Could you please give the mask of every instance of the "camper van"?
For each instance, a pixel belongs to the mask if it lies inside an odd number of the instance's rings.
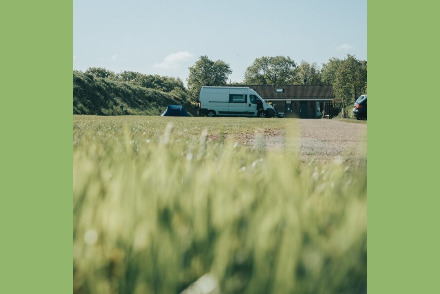
[[[242,116],[265,117],[274,117],[276,113],[273,107],[265,102],[255,91],[248,87],[225,87],[203,86],[200,92],[199,115],[212,117],[215,116]]]

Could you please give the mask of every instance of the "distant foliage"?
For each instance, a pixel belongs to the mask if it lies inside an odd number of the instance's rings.
[[[334,81],[333,85],[335,96],[341,98],[345,104],[353,104],[357,97],[365,93],[367,86],[367,62],[363,61],[357,60],[354,56],[348,55],[346,59],[339,65],[334,77]]]
[[[85,71],[85,74],[91,75],[95,77],[102,78],[115,79],[116,75],[115,73],[111,71],[104,68],[98,67],[91,67]]]
[[[334,85],[336,73],[341,64],[342,64],[343,60],[336,58],[332,58],[326,63],[322,64],[321,74],[322,82],[325,84],[330,85]]]
[[[130,83],[147,88],[155,89],[161,91],[166,92],[170,92],[176,89],[186,90],[182,81],[178,78],[170,77],[155,75],[148,75],[130,71],[124,71],[121,73],[116,75],[117,80]]]
[[[302,61],[298,68],[297,69],[297,73],[298,77],[297,80],[298,84],[307,85],[323,85],[322,77],[321,72],[318,67],[316,63],[310,64],[308,62]]]
[[[190,95],[192,100],[198,100],[201,87],[204,86],[219,86],[226,85],[228,77],[232,72],[228,64],[221,60],[213,61],[208,58],[208,56],[201,56],[197,62],[191,67],[189,69],[188,86]]]
[[[268,57],[265,56],[260,58],[256,58],[252,65],[248,67],[245,73],[244,84],[265,85],[281,85],[298,84],[298,77],[296,69],[297,65],[294,60],[289,57],[282,56]]]
[[[96,68],[91,68],[84,73],[77,71],[73,71],[73,114],[115,115],[133,114],[152,115],[160,115],[166,108],[170,104],[179,104],[184,105],[187,111],[193,115],[196,113],[196,108],[192,106],[188,98],[188,94],[181,81],[177,79],[165,77],[143,75],[138,73],[134,73],[130,75],[126,72],[120,75],[104,69]],[[128,76],[135,77],[134,79],[128,80]]]
[[[256,58],[252,65],[246,69],[244,80],[243,84],[266,85],[332,85],[336,98],[340,98],[345,103],[352,103],[354,99],[367,92],[367,61],[357,60],[353,55],[348,55],[345,59],[332,58],[320,68],[316,63],[310,63],[303,61],[298,65],[289,57],[281,56]]]
[[[205,56],[201,56],[189,69],[188,84],[186,88],[181,79],[173,77],[144,74],[132,71],[123,71],[118,74],[102,67],[91,67],[84,72],[74,71],[74,113],[81,114],[121,114],[127,112],[120,109],[129,109],[128,113],[157,113],[159,106],[139,104],[122,103],[135,92],[139,93],[149,101],[156,101],[161,108],[166,103],[172,102],[187,105],[190,113],[195,114],[201,86],[221,86],[227,84],[228,76],[233,72],[228,64],[221,60],[214,61]],[[332,58],[320,67],[315,63],[310,63],[303,61],[298,65],[294,60],[287,56],[263,57],[257,58],[245,71],[244,81],[236,84],[261,85],[332,85],[335,97],[340,99],[344,105],[352,104],[357,97],[367,93],[367,61],[357,59],[351,55],[347,55],[346,59]],[[152,90],[158,91],[162,94],[149,94]],[[132,94],[121,94],[127,90]],[[145,102],[144,98],[137,100]],[[160,96],[169,98],[156,98]],[[147,110],[145,107],[154,109]]]

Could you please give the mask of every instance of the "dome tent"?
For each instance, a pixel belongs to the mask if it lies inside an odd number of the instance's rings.
[[[163,112],[161,116],[189,116],[188,114],[182,105],[169,105],[165,111]]]

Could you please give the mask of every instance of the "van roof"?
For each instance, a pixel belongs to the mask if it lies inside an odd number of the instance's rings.
[[[202,88],[216,88],[231,89],[251,89],[248,87],[242,87],[226,86],[202,86]]]

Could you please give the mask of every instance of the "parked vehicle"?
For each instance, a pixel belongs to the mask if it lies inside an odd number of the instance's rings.
[[[367,117],[367,95],[361,95],[356,101],[354,104],[353,113],[353,114],[358,120],[365,119],[366,121]]]
[[[212,117],[213,116],[239,116],[262,117],[274,117],[276,113],[275,109],[264,101],[255,91],[248,87],[225,87],[203,86],[200,92],[199,115]]]

